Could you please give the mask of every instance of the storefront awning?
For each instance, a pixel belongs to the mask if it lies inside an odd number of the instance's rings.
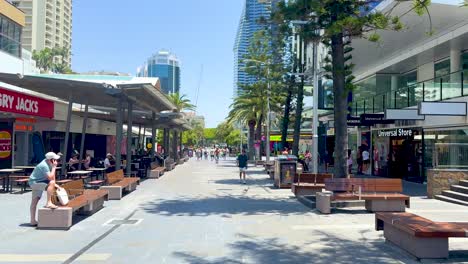
[[[136,109],[158,112],[175,109],[175,107],[168,99],[158,88],[159,82],[155,83],[136,83],[144,80],[128,80],[124,81],[116,80],[97,79],[81,81],[78,74],[75,79],[65,78],[68,75],[52,75],[36,76],[28,75],[24,76],[17,74],[0,73],[0,81],[3,82],[67,101],[71,98],[74,103],[83,104],[88,104],[92,106],[101,106],[117,108],[118,100],[115,98],[120,95],[126,95],[128,99],[133,101]]]

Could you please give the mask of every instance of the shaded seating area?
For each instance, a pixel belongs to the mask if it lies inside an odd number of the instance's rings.
[[[158,166],[160,165],[156,162],[152,162],[150,167],[150,171],[149,178],[156,178],[156,179],[164,175],[165,169],[165,167],[163,166]]]

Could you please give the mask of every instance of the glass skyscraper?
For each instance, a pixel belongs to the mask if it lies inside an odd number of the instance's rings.
[[[180,62],[175,55],[167,51],[160,51],[157,53],[150,57],[145,64],[137,69],[137,77],[159,77],[162,91],[167,94],[176,93],[180,91]]]
[[[246,84],[251,83],[255,80],[244,71],[245,64],[241,62],[245,54],[247,53],[251,38],[255,32],[264,29],[265,25],[260,24],[259,21],[262,17],[269,19],[273,7],[281,0],[245,0],[245,4],[240,19],[234,47],[234,96],[236,96],[239,88],[239,84]]]

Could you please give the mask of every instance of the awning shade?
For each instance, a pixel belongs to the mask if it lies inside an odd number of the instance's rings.
[[[120,83],[113,81],[107,83],[104,79],[101,83],[100,80],[88,81],[84,81],[68,79],[61,79],[59,74],[57,77],[23,76],[16,74],[0,73],[0,81],[3,82],[67,101],[72,97],[73,102],[80,104],[88,104],[92,106],[101,106],[115,108],[117,107],[117,96],[122,94],[127,95],[130,100],[134,101],[134,105],[135,109],[157,112],[176,109],[175,107],[162,92],[150,83],[132,83],[128,81]]]

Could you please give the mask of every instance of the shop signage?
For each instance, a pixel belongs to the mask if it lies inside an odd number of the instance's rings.
[[[350,126],[359,126],[363,125],[361,123],[361,118],[358,116],[354,116],[348,115],[347,120],[347,125]]]
[[[32,116],[36,116],[50,118],[54,118],[54,103],[51,101],[36,97],[28,95],[5,89],[0,87],[0,112],[6,112],[22,114]]]
[[[405,129],[399,128],[401,129],[387,130],[379,130],[378,133],[378,137],[398,137],[413,136],[413,134],[414,134],[412,129]]]
[[[12,137],[10,131],[6,130],[1,130],[0,133],[0,159],[6,159],[10,158],[12,149]]]
[[[383,114],[362,114],[360,117],[360,122],[363,124],[361,125],[370,126],[377,124],[393,124],[394,122],[394,120],[385,119],[385,115]]]

